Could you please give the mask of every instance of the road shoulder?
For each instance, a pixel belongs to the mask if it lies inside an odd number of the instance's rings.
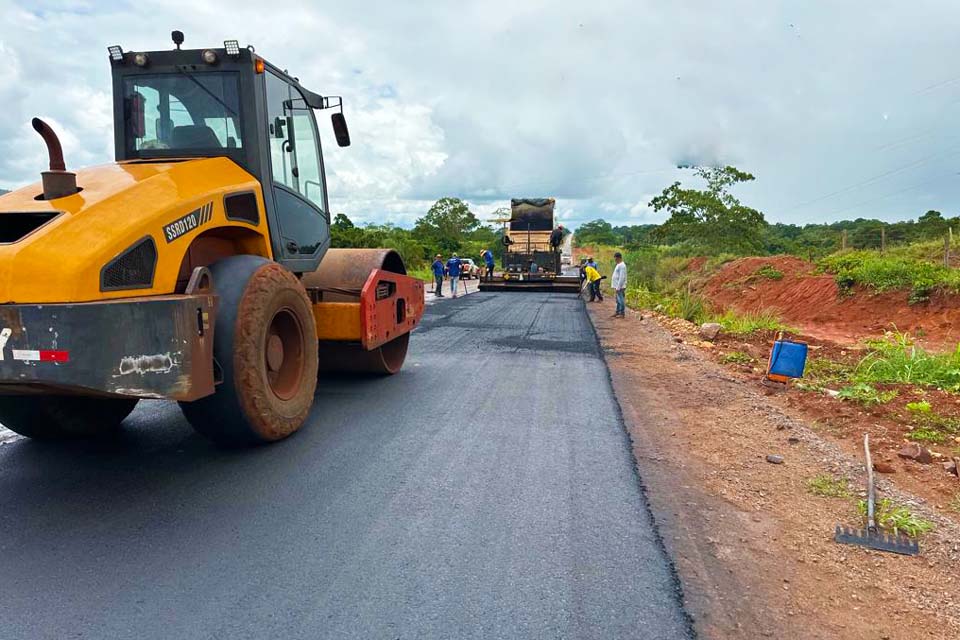
[[[675,338],[653,320],[630,310],[625,320],[610,319],[612,304],[588,305],[631,440],[636,463],[665,545],[674,562],[684,590],[685,606],[703,638],[956,638],[960,632],[960,582],[953,576],[958,557],[956,526],[917,504],[917,510],[936,522],[939,530],[925,538],[921,557],[909,558],[838,545],[832,541],[833,524],[859,522],[851,501],[813,496],[807,490],[807,479],[822,472],[857,479],[863,467],[764,396],[756,381],[738,379]],[[887,482],[884,495],[911,500]],[[784,455],[784,464],[769,464],[767,454]]]

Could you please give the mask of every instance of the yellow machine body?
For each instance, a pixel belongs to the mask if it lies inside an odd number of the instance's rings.
[[[169,294],[181,291],[193,266],[204,266],[217,257],[232,254],[251,254],[273,259],[260,182],[225,156],[157,162],[120,162],[82,169],[77,172],[78,193],[53,200],[36,199],[43,189],[37,183],[0,196],[0,224],[5,212],[60,212],[57,216],[17,241],[0,245],[0,303],[68,303]],[[153,239],[158,253],[151,287],[103,290],[100,271],[112,260],[148,236]],[[236,193],[254,193],[258,209],[257,224],[226,217],[224,197]],[[176,224],[192,212],[199,212],[194,223]],[[175,237],[168,238],[167,225],[176,225]]]

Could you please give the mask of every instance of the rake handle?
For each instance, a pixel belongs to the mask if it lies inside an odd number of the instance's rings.
[[[867,504],[868,530],[872,532],[876,532],[875,511],[875,496],[874,473],[869,445],[869,434],[864,434],[864,446],[868,480],[867,484],[868,496]]]

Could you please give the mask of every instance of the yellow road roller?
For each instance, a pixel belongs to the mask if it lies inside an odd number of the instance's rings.
[[[209,49],[182,49],[183,34],[175,30],[170,50],[129,52],[116,45],[108,48],[113,88],[115,162],[69,172],[55,131],[38,118],[32,124],[48,148],[49,166],[39,182],[0,197],[0,424],[27,437],[46,439],[105,436],[115,431],[143,397],[176,400],[195,430],[227,447],[279,441],[302,427],[312,406],[319,371],[387,375],[401,370],[410,334],[423,316],[423,283],[406,275],[402,258],[390,249],[330,249],[330,213],[316,112],[329,111],[337,145],[351,144],[340,97],[316,94],[236,40]]]

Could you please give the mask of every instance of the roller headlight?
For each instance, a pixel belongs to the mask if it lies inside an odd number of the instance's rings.
[[[203,51],[202,55],[203,61],[209,65],[217,64],[218,57],[215,51],[210,49],[208,49]]]
[[[135,65],[141,67],[146,67],[149,61],[148,54],[141,52],[137,52],[134,56],[133,60]]]

